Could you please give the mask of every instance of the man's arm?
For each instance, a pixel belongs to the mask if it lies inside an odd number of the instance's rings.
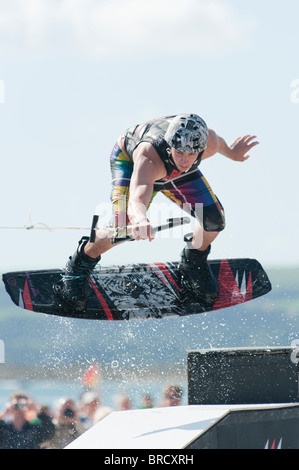
[[[256,141],[252,142],[257,137],[255,136],[247,135],[243,137],[240,137],[234,140],[232,144],[228,146],[224,139],[216,134],[213,130],[209,129],[209,135],[208,146],[202,157],[202,160],[210,157],[218,153],[219,153],[234,161],[240,162],[244,162],[251,156],[247,153],[254,147],[260,143]]]
[[[164,176],[166,171],[163,163],[154,148],[149,143],[142,143],[137,148],[133,155],[134,167],[130,183],[130,192],[128,204],[128,216],[131,225],[140,224],[140,227],[133,229],[132,234],[135,239],[142,239],[146,238],[153,239],[150,235],[150,226],[146,219],[147,208],[151,200],[153,193],[154,182]]]

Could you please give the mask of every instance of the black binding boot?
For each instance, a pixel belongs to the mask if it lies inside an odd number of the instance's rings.
[[[89,277],[96,265],[102,257],[92,258],[85,254],[84,248],[90,238],[86,237],[82,237],[78,244],[78,248],[72,257],[70,257],[66,265],[64,274],[61,282],[60,295],[64,301],[70,302],[75,309],[84,311],[88,297],[88,281]]]
[[[198,299],[203,300],[209,303],[212,303],[216,301],[218,297],[218,285],[216,280],[207,261],[207,258],[211,250],[211,245],[204,251],[200,251],[191,247],[190,239],[189,241],[181,254],[181,260],[179,264],[179,268],[181,275],[181,281],[184,287],[193,291]]]

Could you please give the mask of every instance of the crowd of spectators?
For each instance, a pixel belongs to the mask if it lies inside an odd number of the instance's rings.
[[[4,409],[0,411],[0,449],[62,449],[113,411],[120,411],[133,409],[132,400],[126,394],[121,394],[115,397],[115,408],[108,407],[103,405],[98,394],[93,391],[86,391],[78,401],[68,398],[61,398],[55,410],[39,404],[30,396],[23,392],[14,393],[9,399]],[[162,401],[156,405],[148,394],[141,397],[139,408],[152,408],[156,406],[177,406],[181,404],[182,396],[182,390],[180,386],[170,385],[164,389]]]

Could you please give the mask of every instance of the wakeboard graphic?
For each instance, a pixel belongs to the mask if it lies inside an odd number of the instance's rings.
[[[243,303],[267,294],[271,289],[271,284],[266,273],[260,263],[254,259],[224,259],[209,261],[212,271],[218,280],[219,294],[217,301],[213,303],[207,303],[199,300],[195,292],[186,290],[181,283],[178,262],[156,263],[145,263],[119,266],[101,267],[96,267],[89,279],[89,292],[88,301],[85,311],[76,311],[68,304],[62,301],[59,291],[59,287],[63,274],[63,269],[10,272],[2,275],[6,290],[14,304],[26,310],[65,317],[79,318],[91,320],[115,320],[160,319],[170,316],[183,316],[197,314],[222,309]]]

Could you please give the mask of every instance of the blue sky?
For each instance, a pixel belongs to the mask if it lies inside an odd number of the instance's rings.
[[[192,0],[108,0],[0,0],[0,152],[1,158],[0,227],[28,225],[28,211],[32,209],[32,219],[53,226],[89,226],[96,207],[100,205],[106,219],[110,188],[109,154],[119,134],[130,125],[162,115],[183,112],[194,112],[202,116],[210,126],[230,143],[237,137],[247,134],[257,135],[260,145],[251,151],[251,158],[244,164],[235,163],[219,155],[203,163],[201,169],[225,208],[227,227],[214,243],[211,257],[255,257],[267,266],[299,265],[297,208],[299,99],[298,30],[299,4],[297,0],[276,1]],[[0,230],[0,271],[42,268],[63,267],[68,257],[75,250],[77,241],[86,231]],[[103,264],[177,260],[184,244],[180,230],[149,243],[135,242],[112,250],[103,257]],[[151,215],[153,219],[162,211],[165,217],[180,214],[165,198],[157,196]]]

